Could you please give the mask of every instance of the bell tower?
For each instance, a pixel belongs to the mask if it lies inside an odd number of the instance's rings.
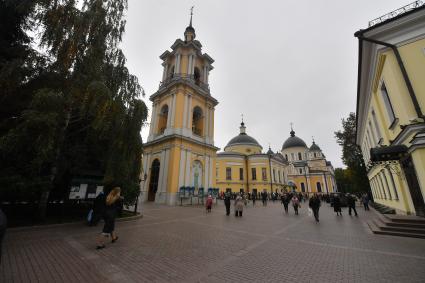
[[[211,96],[208,80],[210,72],[213,68],[212,64],[214,60],[207,54],[202,52],[202,45],[196,38],[195,30],[192,25],[192,8],[190,22],[184,33],[184,40],[178,38],[171,47],[171,51],[166,51],[160,56],[163,68],[162,80],[157,91],[149,97],[153,105],[148,139],[144,146],[142,165],[145,172],[144,180],[141,184],[141,199],[145,201],[151,201],[173,205],[177,204],[177,194],[180,187],[193,187],[197,190],[202,187],[205,193],[209,188],[215,188],[215,179],[212,174],[215,167],[215,158],[218,148],[214,146],[214,111],[218,101]]]

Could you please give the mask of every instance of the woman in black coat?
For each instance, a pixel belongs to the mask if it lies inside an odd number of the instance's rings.
[[[333,203],[334,211],[335,213],[336,211],[337,215],[341,215],[342,217],[341,207],[341,203],[340,199],[338,195],[335,195],[333,199]]]
[[[103,213],[104,222],[104,226],[101,234],[98,239],[97,247],[95,248],[100,249],[105,248],[104,238],[111,236],[111,242],[114,243],[118,238],[115,233],[115,219],[122,206],[121,202],[120,193],[120,187],[116,187],[111,190],[106,199],[104,214]]]

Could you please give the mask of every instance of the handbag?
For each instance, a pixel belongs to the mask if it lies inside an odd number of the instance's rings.
[[[313,212],[311,208],[308,208],[308,216],[310,216],[310,218],[313,214]]]

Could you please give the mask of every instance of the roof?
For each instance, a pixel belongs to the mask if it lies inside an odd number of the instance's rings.
[[[230,140],[226,146],[227,147],[234,145],[252,145],[261,147],[261,146],[256,140],[256,139],[250,136],[245,133],[241,133],[237,136],[236,136]]]
[[[290,135],[291,135],[284,143],[282,147],[282,150],[293,147],[307,147],[306,143],[300,138],[296,136],[295,137],[295,132],[292,130],[291,129]]]
[[[313,141],[313,143],[310,148],[309,150],[312,151],[321,151],[320,147]]]

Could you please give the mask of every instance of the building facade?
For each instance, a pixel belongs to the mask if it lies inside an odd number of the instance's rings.
[[[223,152],[217,153],[216,166],[216,184],[221,192],[246,192],[257,193],[265,190],[269,192],[279,192],[287,186],[287,162],[280,153],[273,153],[270,148],[267,153],[262,153],[262,146],[258,143],[256,139],[250,136],[246,132],[246,128],[243,121],[240,127],[240,133],[229,141],[225,147]]]
[[[295,131],[291,128],[290,136],[283,144],[281,152],[282,156],[288,161],[288,184],[291,186],[295,186],[297,191],[310,194],[313,193],[329,193],[336,192],[337,188],[335,180],[334,169],[330,161],[327,161],[325,156],[319,146],[314,141],[310,147],[307,147],[306,143],[300,138],[295,135]]]
[[[356,142],[361,147],[364,159],[368,169],[368,176],[374,200],[379,203],[395,209],[398,214],[413,214],[425,216],[425,125],[424,121],[425,101],[425,6],[418,7],[416,1],[414,6],[402,8],[402,12],[389,14],[370,22],[370,27],[365,30],[358,31],[355,35],[359,40],[358,88],[357,97],[357,131]],[[398,15],[392,19],[390,15]]]
[[[209,72],[213,69],[212,64],[214,60],[207,54],[202,52],[202,46],[199,41],[195,40],[196,35],[191,21],[184,33],[184,40],[177,39],[171,47],[172,51],[165,51],[160,57],[163,62],[163,74],[162,81],[157,92],[149,97],[153,104],[149,136],[147,141],[144,145],[144,151],[142,162],[144,173],[141,184],[141,200],[173,205],[177,202],[179,188],[185,186],[205,189],[215,187],[215,179],[213,173],[217,148],[214,144],[214,111],[218,101],[211,96],[208,81]]]
[[[337,191],[334,175],[334,171],[331,163],[327,161],[319,146],[314,141],[310,149],[303,140],[296,136],[293,130],[290,132],[290,136],[284,143],[281,151],[275,153],[270,149],[265,153],[262,152],[262,146],[258,143],[256,139],[247,134],[245,125],[242,121],[240,128],[240,133],[229,141],[223,152],[217,153],[216,168],[216,184],[220,191],[245,192],[261,192],[265,190],[269,192],[294,191],[306,193],[329,193]]]

